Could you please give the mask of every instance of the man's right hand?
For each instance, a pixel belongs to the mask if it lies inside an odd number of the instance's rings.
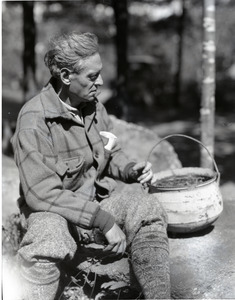
[[[105,236],[109,244],[108,246],[104,248],[104,251],[107,251],[112,253],[113,254],[119,255],[121,254],[123,255],[126,249],[126,237],[125,235],[118,225],[115,223],[111,229],[105,234]]]

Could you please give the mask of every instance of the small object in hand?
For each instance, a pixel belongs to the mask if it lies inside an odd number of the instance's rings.
[[[131,169],[130,176],[132,179],[137,180],[138,177],[142,174],[142,170],[137,170],[139,171]]]

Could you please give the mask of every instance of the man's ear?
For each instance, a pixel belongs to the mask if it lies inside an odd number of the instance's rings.
[[[70,70],[66,68],[62,68],[60,72],[60,78],[63,83],[63,84],[68,85],[70,85]]]

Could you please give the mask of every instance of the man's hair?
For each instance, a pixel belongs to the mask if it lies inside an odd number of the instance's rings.
[[[99,51],[98,46],[98,39],[96,35],[91,33],[85,33],[81,34],[76,32],[73,32],[68,34],[64,34],[57,36],[50,41],[50,50],[45,54],[44,61],[46,65],[49,69],[52,76],[58,78],[60,75],[60,70],[65,67],[72,71],[75,71],[79,73],[82,69],[82,61],[87,58],[93,55]]]

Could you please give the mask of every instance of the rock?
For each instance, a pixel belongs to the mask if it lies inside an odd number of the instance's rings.
[[[111,116],[114,128],[114,134],[117,136],[120,143],[127,154],[138,161],[143,161],[148,160],[152,163],[152,167],[154,172],[158,172],[163,170],[170,169],[180,168],[182,166],[180,161],[172,146],[168,141],[164,141],[154,148],[149,158],[150,150],[161,140],[159,136],[152,131],[148,129],[138,125],[132,123],[128,123],[115,117],[116,116]]]
[[[71,263],[67,264],[66,270],[75,274],[79,274],[83,273],[86,277],[90,276],[91,278],[98,277],[101,284],[109,282],[117,283],[125,287],[129,287],[130,290],[139,293],[141,292],[139,285],[132,271],[131,265],[129,262],[129,258],[126,256],[120,258],[116,257],[111,257],[104,254],[103,250],[103,246],[92,243],[83,247],[80,247],[77,252],[78,254]],[[76,266],[74,268],[74,262],[76,262]]]
[[[4,224],[8,216],[12,214],[13,213],[18,213],[18,208],[16,202],[19,196],[19,175],[18,170],[13,159],[3,154],[2,159],[2,218],[3,224]]]
[[[213,225],[197,233],[183,234],[177,234],[169,238],[170,249],[171,271],[172,299],[235,299],[235,274],[234,270],[235,260],[234,243],[235,237],[234,224],[235,200],[224,200],[224,209],[221,215]]]

